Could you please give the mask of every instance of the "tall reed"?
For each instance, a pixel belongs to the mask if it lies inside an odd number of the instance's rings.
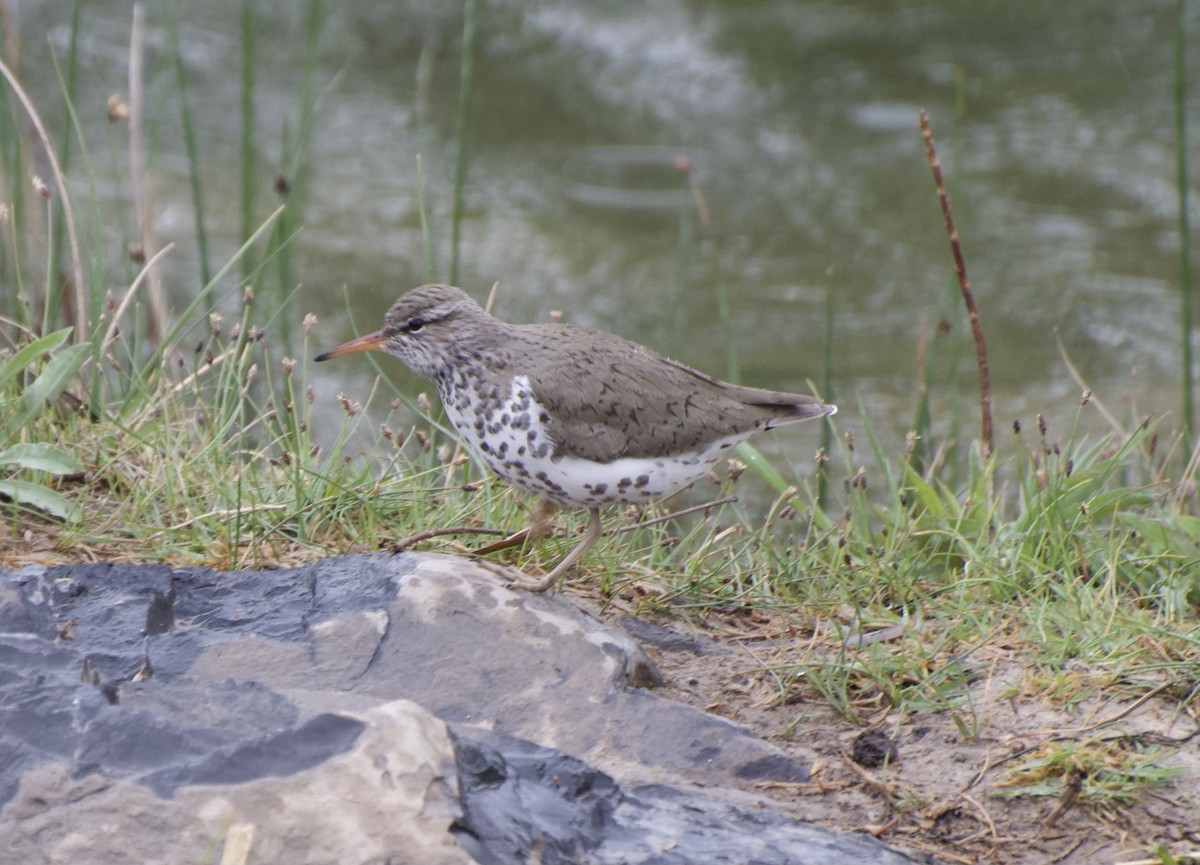
[[[459,279],[460,249],[465,202],[465,191],[469,162],[470,118],[470,101],[473,75],[476,33],[476,0],[465,0],[460,71],[460,82],[455,135],[456,151],[451,228],[451,243],[449,277],[450,283],[456,285]]]
[[[1174,63],[1175,86],[1174,91],[1175,119],[1176,183],[1178,206],[1180,289],[1181,368],[1184,459],[1191,452],[1195,438],[1194,378],[1192,341],[1193,336],[1192,287],[1190,260],[1190,240],[1187,120],[1186,111],[1187,81],[1186,0],[1177,0],[1177,18]]]

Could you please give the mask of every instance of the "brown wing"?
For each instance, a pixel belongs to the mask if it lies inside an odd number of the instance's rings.
[[[661,453],[695,451],[716,440],[734,435],[746,435],[778,424],[823,416],[831,411],[813,397],[734,386],[667,359],[635,343],[589,329],[560,325],[521,325],[523,354],[510,356],[510,369],[530,376],[536,397],[550,415],[549,428],[560,453],[604,462],[623,457],[647,457]],[[571,337],[564,350],[562,336]]]

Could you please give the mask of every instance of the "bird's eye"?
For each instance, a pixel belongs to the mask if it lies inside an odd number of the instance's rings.
[[[427,324],[426,320],[419,318],[413,318],[407,322],[405,329],[410,333],[414,333],[418,332]]]

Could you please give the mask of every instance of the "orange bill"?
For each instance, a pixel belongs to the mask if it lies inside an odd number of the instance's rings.
[[[318,362],[355,353],[381,348],[385,341],[383,331],[378,331],[351,340],[317,356],[314,360]]]

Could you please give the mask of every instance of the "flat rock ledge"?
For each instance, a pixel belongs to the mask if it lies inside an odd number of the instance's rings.
[[[790,863],[907,863],[928,860],[890,849],[872,837],[815,827],[755,790],[756,782],[804,783],[808,771],[771,744],[722,719],[654,695],[660,673],[628,633],[594,619],[561,598],[510,591],[494,574],[465,560],[431,553],[338,557],[291,570],[226,572],[147,565],[87,565],[0,571],[0,830],[6,861],[29,863],[397,863],[545,863]]]

